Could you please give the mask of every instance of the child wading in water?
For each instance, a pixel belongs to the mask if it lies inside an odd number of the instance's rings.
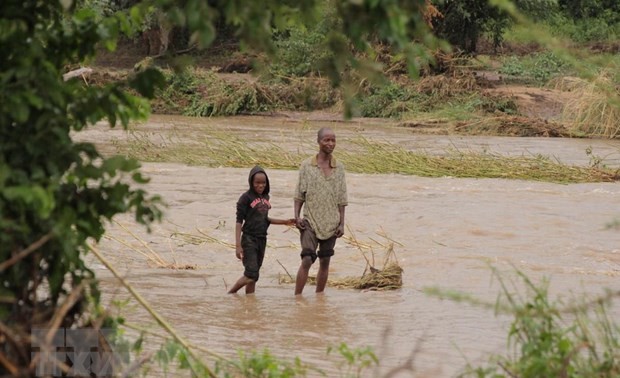
[[[260,166],[255,166],[249,173],[249,189],[240,196],[236,206],[236,226],[235,230],[236,248],[236,257],[242,261],[245,269],[242,275],[227,293],[235,293],[244,286],[246,294],[254,293],[256,282],[259,278],[259,273],[264,257],[267,238],[267,230],[270,224],[295,225],[295,219],[274,219],[268,217],[268,212],[271,207],[269,200],[270,184],[266,173]]]

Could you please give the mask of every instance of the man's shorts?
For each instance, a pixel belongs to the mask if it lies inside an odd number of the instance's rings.
[[[334,249],[337,239],[335,235],[326,240],[322,240],[318,239],[308,220],[304,219],[305,229],[300,231],[300,238],[302,250],[300,255],[302,259],[306,256],[310,256],[313,264],[317,258],[321,258],[330,257],[334,255]],[[318,246],[318,253],[316,252]]]
[[[257,237],[243,233],[241,240],[241,244],[243,251],[243,263],[245,270],[243,275],[257,282],[259,278],[259,271],[262,265],[265,253],[266,245],[266,237]]]

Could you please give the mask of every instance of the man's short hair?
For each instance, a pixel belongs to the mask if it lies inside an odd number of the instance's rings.
[[[319,129],[317,133],[317,141],[320,141],[326,132],[329,131],[333,132],[333,130],[331,128],[327,127],[323,127]]]

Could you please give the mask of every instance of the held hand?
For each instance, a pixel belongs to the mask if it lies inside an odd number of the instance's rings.
[[[296,218],[295,220],[295,224],[298,229],[300,230],[304,230],[305,228],[305,226],[303,218]]]
[[[344,234],[344,225],[342,222],[338,227],[335,233],[335,236],[338,238],[342,237]]]
[[[237,246],[236,249],[236,257],[240,260],[244,259],[243,258],[243,248],[241,246]]]
[[[286,220],[286,225],[291,226],[295,226],[296,224],[296,220],[295,218],[291,218]]]

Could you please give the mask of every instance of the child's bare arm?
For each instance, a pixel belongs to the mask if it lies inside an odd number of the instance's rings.
[[[269,221],[271,224],[286,225],[292,226],[295,225],[295,218],[285,219],[269,218]]]
[[[243,259],[243,250],[241,244],[241,236],[242,224],[240,223],[236,223],[235,232],[236,248],[235,253],[237,258],[239,259]]]

